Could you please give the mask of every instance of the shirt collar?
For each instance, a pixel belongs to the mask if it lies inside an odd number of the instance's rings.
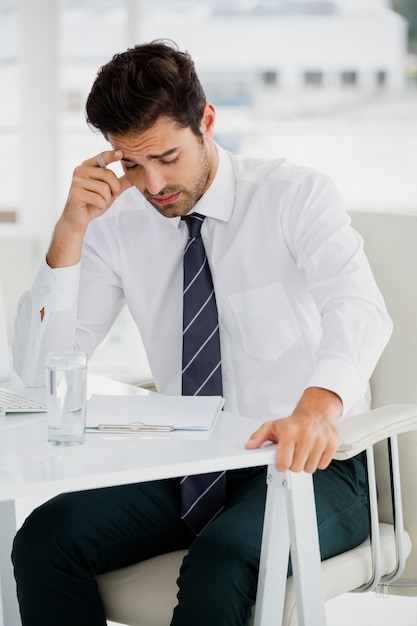
[[[236,186],[236,178],[229,154],[225,150],[215,143],[218,159],[218,167],[214,178],[210,186],[194,206],[190,213],[196,212],[208,217],[228,222],[233,212]],[[173,226],[178,227],[181,218],[177,217],[170,220]]]

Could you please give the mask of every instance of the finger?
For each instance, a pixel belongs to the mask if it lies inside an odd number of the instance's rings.
[[[304,429],[298,433],[296,437],[293,438],[294,444],[292,463],[289,468],[290,469],[295,472],[305,471],[311,473],[315,471],[320,460],[326,445],[326,441],[316,432],[309,429]]]
[[[84,188],[97,193],[105,198],[109,195],[108,200],[113,200],[131,185],[127,181],[124,175],[119,178],[111,169],[106,169],[102,168],[97,165],[91,165],[91,160],[88,160],[74,170],[74,174],[73,179],[75,183]]]
[[[279,462],[283,465],[285,462],[287,465],[286,469],[290,469],[292,471],[297,473],[303,471],[308,471],[307,467],[314,466],[314,461],[312,456],[308,449],[295,445],[292,450],[292,455],[288,454],[288,455],[277,458],[277,462]],[[318,462],[320,455],[319,455],[316,462]]]
[[[318,469],[319,465],[323,456],[321,451],[311,451],[309,455],[302,458],[297,456],[296,453],[291,470],[297,472],[304,471],[307,473],[314,473]]]
[[[317,468],[322,470],[327,468],[329,466],[333,459],[338,447],[340,441],[336,441],[330,446],[326,449],[318,463]]]
[[[86,192],[95,194],[103,198],[106,202],[110,202],[120,191],[120,186],[121,186],[117,177],[111,170],[103,170],[89,166],[82,165],[75,168],[73,176],[73,187],[81,197]],[[99,171],[99,175],[94,174]]]
[[[325,469],[332,461],[339,444],[339,438],[336,433],[330,436],[325,441],[321,440],[317,440],[314,447],[313,446],[309,452],[308,457],[305,461],[304,470],[309,473],[313,473],[318,469]]]
[[[258,448],[267,441],[276,441],[275,435],[274,435],[272,427],[272,422],[265,422],[260,428],[251,435],[245,446],[246,449],[253,449]]]
[[[106,182],[110,185],[112,194],[114,196],[118,196],[133,185],[128,179],[124,173],[121,177],[117,178],[117,175],[106,177]],[[100,169],[106,169],[109,164],[120,161],[124,154],[119,149],[114,151],[108,151],[101,153],[95,157],[96,163],[92,165],[98,165]],[[94,159],[90,159],[83,164],[91,165]],[[117,179],[118,184],[114,184]]]
[[[108,191],[107,198],[105,193],[95,191],[84,188],[80,188],[78,189],[71,189],[69,193],[66,208],[77,207],[95,207],[101,211],[106,210],[109,205],[108,197],[111,197]]]
[[[97,160],[98,165],[103,169],[105,169],[107,168],[107,164],[104,160],[104,159],[100,153],[96,158]]]
[[[83,165],[93,166],[98,168],[105,169],[106,166],[121,160],[123,157],[123,152],[120,150],[112,150],[110,151],[104,151],[99,154],[84,161]]]
[[[323,470],[325,469],[329,466],[333,459],[333,455],[329,454],[323,454],[321,458],[317,464],[317,468],[315,468],[319,470]]]
[[[275,464],[277,471],[284,472],[292,468],[295,451],[295,444],[291,441],[287,441],[285,444],[282,440],[277,447],[275,460]]]
[[[125,174],[118,179],[121,186],[120,194],[127,190],[129,188],[133,186],[131,182],[130,182]]]

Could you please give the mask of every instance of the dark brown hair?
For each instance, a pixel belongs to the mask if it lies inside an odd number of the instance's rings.
[[[200,127],[206,97],[195,70],[194,63],[188,53],[180,51],[173,41],[156,40],[150,43],[138,45],[120,54],[115,55],[112,60],[100,69],[87,100],[86,111],[88,124],[98,129],[107,137],[108,134],[121,135],[148,130],[160,117],[172,118],[181,128],[190,127],[196,136],[201,136]]]

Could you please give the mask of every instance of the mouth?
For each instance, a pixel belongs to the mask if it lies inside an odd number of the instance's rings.
[[[177,201],[181,193],[182,192],[178,192],[173,194],[165,196],[151,196],[152,200],[152,202],[156,203],[160,205],[164,205],[171,204]]]

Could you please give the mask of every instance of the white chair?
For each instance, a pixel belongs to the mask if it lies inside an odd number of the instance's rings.
[[[344,460],[366,449],[370,476],[370,495],[373,515],[372,542],[368,540],[356,548],[321,563],[324,593],[326,600],[349,591],[375,589],[378,585],[389,586],[389,593],[417,596],[417,503],[415,483],[417,472],[417,215],[407,215],[357,212],[352,215],[353,225],[363,236],[368,257],[394,323],[393,336],[372,377],[373,410],[344,423],[340,427],[343,442],[335,458]],[[178,571],[185,553],[181,551],[163,555],[129,567],[97,577],[108,619],[132,626],[168,626],[176,600]],[[293,579],[287,580],[282,626],[294,626],[298,623]],[[394,468],[394,497],[393,499],[387,450],[389,446]],[[379,494],[378,505],[374,489],[373,452],[375,453],[375,471]],[[397,459],[397,441],[398,441],[401,490],[396,470]]]

